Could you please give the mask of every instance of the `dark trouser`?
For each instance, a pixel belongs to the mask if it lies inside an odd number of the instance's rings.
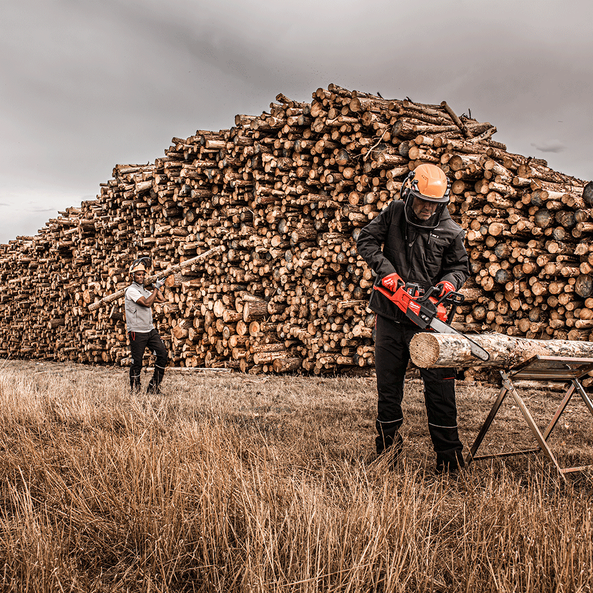
[[[386,449],[399,441],[399,429],[403,422],[402,404],[405,373],[410,358],[409,345],[413,336],[421,330],[416,326],[405,323],[397,323],[389,319],[378,315],[376,322],[375,358],[378,394],[378,415],[376,425],[378,435],[376,440],[377,452],[381,453]],[[437,457],[437,466],[439,470],[456,468],[463,465],[462,450],[463,446],[459,438],[457,424],[457,412],[455,398],[455,369],[420,369],[424,385],[424,393],[430,434]]]
[[[145,349],[147,348],[156,355],[155,369],[148,386],[148,391],[157,391],[162,380],[168,360],[167,350],[156,329],[154,329],[149,332],[144,333],[136,332],[128,332],[128,336],[130,341],[130,347],[132,358],[132,364],[130,368],[130,383],[132,390],[140,389],[141,385],[141,376],[142,362]]]

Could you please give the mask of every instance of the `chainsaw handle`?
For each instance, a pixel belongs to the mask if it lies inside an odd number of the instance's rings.
[[[461,305],[465,301],[465,297],[462,293],[452,291],[452,292],[447,293],[440,298],[438,302],[447,305]]]
[[[446,306],[451,305],[459,305],[463,303],[466,297],[460,293],[452,291],[444,294],[439,298],[431,296],[436,292],[441,292],[437,287],[430,287],[422,296],[417,299],[419,301],[425,301],[432,297],[432,302],[436,305],[442,304]]]
[[[444,294],[439,298],[432,296],[435,292],[440,294],[440,289],[433,286],[426,290],[426,292],[421,296],[415,299],[420,304],[424,306],[434,307],[437,318],[446,323],[450,314],[454,307],[464,302],[465,298],[462,294],[452,291]],[[451,307],[448,312],[447,307]]]

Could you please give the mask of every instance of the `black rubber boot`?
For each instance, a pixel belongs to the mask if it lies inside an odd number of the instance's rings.
[[[437,451],[437,461],[436,472],[442,474],[446,473],[453,474],[464,468],[465,464],[461,449],[450,449],[452,450],[441,451]]]
[[[147,394],[160,394],[161,392],[160,385],[162,381],[164,373],[164,370],[159,367],[155,365],[155,370],[153,375],[148,384],[147,389]]]
[[[131,392],[136,392],[140,390],[141,386],[141,377],[140,370],[136,367],[131,367],[130,370],[130,386]]]
[[[151,378],[147,387],[147,393],[152,394],[160,394],[161,392],[160,385],[163,379],[165,369],[155,364],[155,369],[152,378]]]
[[[403,439],[400,433],[398,432],[392,435],[385,435],[376,437],[377,452],[380,457],[388,459],[391,467],[394,468],[401,457],[403,452]]]

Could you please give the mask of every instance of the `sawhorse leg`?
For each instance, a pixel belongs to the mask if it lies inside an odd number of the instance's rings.
[[[564,411],[566,407],[570,401],[575,391],[575,381],[574,379],[570,388],[569,388],[555,413],[549,424],[542,435],[546,441],[555,427],[560,417]]]
[[[575,392],[578,392],[589,411],[593,416],[593,403],[583,388],[579,380],[577,379],[572,379],[572,384],[565,395],[548,426],[542,435],[546,441],[555,427],[560,417],[565,410]],[[560,470],[562,475],[566,473],[581,471],[590,468],[590,466],[578,466],[570,468],[564,468]]]
[[[548,457],[552,461],[560,475],[565,479],[562,470],[547,443],[546,439],[539,429],[532,416],[522,399],[519,395],[514,386],[505,372],[501,370],[501,374],[503,377],[503,381],[507,384],[509,389],[521,411],[526,421],[537,441],[540,447]]]
[[[473,460],[515,455],[521,453],[534,452],[540,449],[533,449],[526,451],[520,451],[477,457],[476,453],[508,393],[511,393],[524,418],[536,439],[540,447],[554,464],[561,476],[564,478],[563,473],[555,457],[547,444],[546,439],[537,426],[524,402],[516,390],[512,382],[505,371],[500,371],[502,377],[503,385],[499,395],[472,446],[466,460],[466,464],[470,464]],[[546,433],[549,434],[553,428],[553,424]],[[563,407],[569,402],[567,400]]]
[[[471,447],[466,459],[466,464],[469,465],[474,459],[477,451],[481,444],[493,421],[508,392],[507,387],[503,385],[498,397],[489,414],[480,431]]]

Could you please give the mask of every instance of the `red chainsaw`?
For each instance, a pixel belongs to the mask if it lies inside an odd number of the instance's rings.
[[[418,283],[406,283],[399,277],[394,293],[382,285],[375,285],[374,289],[379,291],[391,301],[415,324],[422,329],[431,329],[437,333],[458,335],[468,340],[472,355],[483,361],[489,360],[490,356],[488,352],[478,344],[446,323],[449,315],[447,308],[463,304],[465,297],[461,294],[455,291],[446,292],[439,297],[432,296],[436,293],[441,291],[436,287],[431,287],[423,293]]]

